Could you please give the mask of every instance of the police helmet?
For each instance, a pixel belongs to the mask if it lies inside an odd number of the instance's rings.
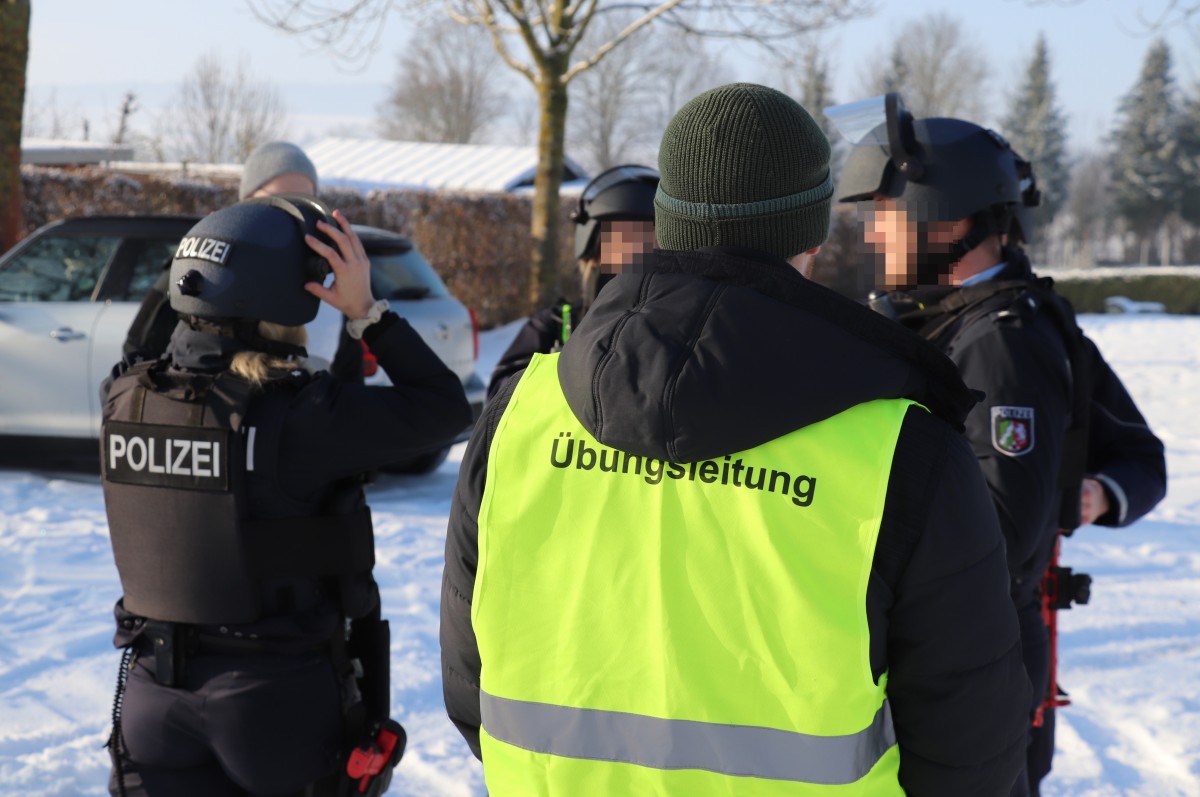
[[[838,202],[868,201],[880,195],[903,201],[906,207],[914,209],[920,221],[956,221],[994,209],[1006,209],[1009,214],[1021,201],[1021,180],[1016,169],[1016,159],[1007,141],[996,132],[963,120],[950,118],[915,119],[904,108],[899,96],[895,93],[885,96],[885,120],[859,140],[848,155],[842,170],[837,193]]]
[[[248,199],[215,212],[198,222],[179,243],[170,268],[170,305],[179,313],[205,319],[241,319],[271,322],[287,326],[301,326],[316,317],[320,300],[304,289],[305,282],[322,282],[331,270],[326,260],[308,247],[303,236],[309,233],[331,245],[329,238],[315,227],[318,220],[333,224],[330,209],[314,197],[298,194],[285,194]]]
[[[599,250],[599,223],[604,220],[654,220],[654,197],[660,176],[654,168],[638,165],[620,165],[604,171],[589,182],[580,196],[578,206],[571,216],[576,225],[575,250],[576,258],[596,257]]]

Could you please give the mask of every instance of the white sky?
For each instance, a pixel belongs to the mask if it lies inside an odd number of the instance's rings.
[[[256,77],[280,87],[293,120],[293,136],[302,141],[340,127],[370,133],[370,124],[392,74],[397,50],[402,47],[411,23],[393,13],[379,51],[361,74],[347,74],[326,53],[310,51],[301,41],[268,28],[254,18],[244,0],[211,0],[205,3],[158,0],[128,0],[114,5],[90,0],[34,0],[27,95],[33,103],[54,108],[63,117],[88,117],[95,138],[112,129],[122,94],[135,90],[145,111],[133,121],[144,125],[204,53],[218,52],[232,64],[245,55]],[[937,9],[963,19],[973,42],[996,75],[988,88],[1000,116],[1039,32],[1047,35],[1060,105],[1067,112],[1073,149],[1094,147],[1112,125],[1117,100],[1133,85],[1150,38],[1139,24],[1138,14],[1157,15],[1170,0],[877,0],[878,13],[822,34],[832,59],[835,98],[841,102],[858,98],[865,59],[882,58],[893,35],[905,22]],[[1165,32],[1175,59],[1175,78],[1183,86],[1200,80],[1200,39],[1176,25]],[[729,56],[738,79],[772,82],[749,53]],[[531,93],[524,84],[516,90]]]

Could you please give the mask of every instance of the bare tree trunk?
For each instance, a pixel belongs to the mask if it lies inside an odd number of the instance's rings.
[[[21,209],[22,199],[20,170],[22,117],[25,94],[30,18],[30,0],[0,0],[0,110],[0,252],[7,250],[22,237],[23,221]]]
[[[540,307],[560,294],[558,263],[561,209],[559,199],[564,161],[564,142],[568,103],[568,91],[561,78],[565,71],[566,61],[564,57],[557,63],[549,64],[538,85],[539,125],[539,157],[535,180],[531,230],[533,242],[530,293],[531,310]]]

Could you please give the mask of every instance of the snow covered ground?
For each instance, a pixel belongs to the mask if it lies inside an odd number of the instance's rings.
[[[1094,575],[1092,604],[1063,613],[1060,679],[1075,702],[1060,713],[1056,768],[1044,791],[1047,797],[1140,796],[1200,796],[1200,400],[1200,317],[1083,317],[1083,321],[1167,445],[1170,474],[1169,497],[1147,518],[1127,530],[1083,529],[1065,545],[1064,562]],[[119,654],[111,648],[111,605],[120,591],[109,547],[101,493],[95,476],[0,471],[0,795],[103,795],[108,764],[105,743]],[[438,658],[437,611],[445,524],[463,447],[459,445],[439,471],[426,477],[385,477],[371,489],[384,608],[393,628],[393,714],[408,728],[410,745],[390,793],[420,797],[483,794],[482,772],[442,711]],[[481,373],[487,373],[517,327],[511,326],[482,335]]]

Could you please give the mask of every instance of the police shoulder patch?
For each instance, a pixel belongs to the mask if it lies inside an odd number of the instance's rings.
[[[1008,456],[1022,456],[1033,450],[1035,441],[1034,432],[1034,421],[1035,415],[1033,407],[1005,406],[994,406],[990,408],[992,445],[995,449]]]

